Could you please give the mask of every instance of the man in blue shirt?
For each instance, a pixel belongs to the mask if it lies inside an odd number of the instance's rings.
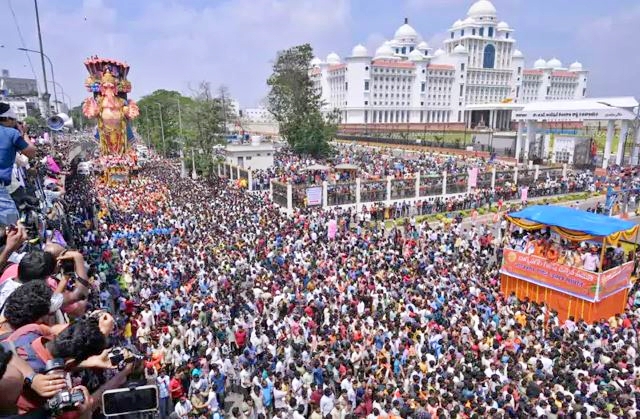
[[[23,125],[18,126],[17,121],[17,116],[9,104],[0,102],[0,224],[9,225],[14,225],[18,222],[19,214],[17,208],[6,187],[11,184],[13,167],[15,162],[16,153],[20,152],[28,157],[33,157],[36,151],[35,146],[27,142],[23,137]]]

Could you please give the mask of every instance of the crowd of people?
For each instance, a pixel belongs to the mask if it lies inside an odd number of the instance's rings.
[[[605,271],[630,261],[634,260],[634,250],[625,250],[621,242],[614,246],[606,246],[603,253],[602,246],[594,243],[566,241],[559,237],[552,237],[549,231],[538,231],[534,232],[513,233],[509,244],[511,248],[532,255],[538,256],[559,264],[595,272]]]
[[[195,181],[181,178],[167,161],[155,159],[126,184],[108,186],[93,178],[68,177],[65,198],[73,223],[74,248],[52,235],[43,247],[23,245],[23,229],[7,229],[3,257],[8,257],[3,276],[11,286],[3,296],[1,409],[23,413],[41,412],[46,401],[68,385],[60,372],[46,374],[49,358],[64,358],[73,377],[73,388],[85,394],[75,413],[89,416],[99,405],[99,392],[122,383],[135,371],[132,363],[120,370],[108,359],[113,347],[120,345],[145,358],[143,379],[157,386],[160,417],[195,418],[415,418],[636,418],[640,404],[640,360],[637,349],[639,311],[630,307],[624,314],[588,324],[572,318],[562,319],[548,307],[499,292],[500,249],[508,243],[486,225],[458,223],[448,230],[411,220],[402,228],[387,229],[379,223],[369,223],[355,210],[300,209],[286,215],[263,194],[251,194],[221,179]]]

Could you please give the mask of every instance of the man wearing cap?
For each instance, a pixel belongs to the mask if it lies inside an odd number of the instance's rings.
[[[17,121],[17,116],[9,104],[0,102],[0,224],[9,225],[16,224],[19,216],[16,206],[7,189],[11,183],[14,163],[16,158],[16,153],[20,152],[27,157],[33,157],[36,150],[34,146],[23,139],[23,125],[18,126]]]

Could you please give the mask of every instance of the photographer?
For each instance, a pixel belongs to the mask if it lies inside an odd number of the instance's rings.
[[[56,268],[57,288],[61,284],[65,284],[63,311],[68,314],[77,317],[84,315],[87,309],[88,299],[92,289],[92,286],[88,279],[88,273],[83,255],[79,251],[66,250],[61,245],[50,242],[45,247],[45,252],[52,255],[58,262]]]
[[[35,250],[24,255],[17,266],[17,275],[7,280],[0,285],[0,307],[3,307],[8,297],[18,288],[29,281],[38,280],[45,280],[55,272],[55,259],[49,254],[40,250]],[[55,291],[59,294],[65,289],[66,284],[60,284]],[[7,271],[14,271],[9,267]]]
[[[16,153],[20,152],[28,157],[33,157],[36,152],[35,146],[27,142],[23,137],[25,128],[24,125],[18,125],[17,116],[8,103],[0,103],[0,213],[0,224],[9,225],[15,225],[19,218],[19,214],[15,203],[9,194],[7,187],[12,181],[12,174],[16,156]]]
[[[56,359],[64,360],[68,368],[75,366],[84,366],[89,367],[94,365],[83,365],[82,362],[96,355],[101,355],[106,347],[106,338],[100,330],[98,320],[94,318],[80,320],[70,325],[58,334],[47,333],[43,330],[24,330],[24,327],[15,332],[11,339],[4,343],[5,348],[9,348],[29,364],[35,373],[45,373],[47,369],[47,362]],[[17,403],[20,413],[25,413],[40,409],[44,406],[45,400],[32,389],[27,386],[22,393]]]
[[[35,326],[39,324],[47,325],[52,323],[52,316],[59,306],[62,300],[54,298],[54,293],[48,285],[42,281],[31,281],[15,290],[8,298],[5,305],[3,314],[0,318],[0,342],[9,338],[13,332],[27,325],[33,324]],[[60,331],[67,325],[59,325],[57,330]]]

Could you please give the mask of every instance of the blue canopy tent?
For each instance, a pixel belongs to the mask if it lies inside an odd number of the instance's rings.
[[[556,231],[562,235],[564,231],[569,236],[576,236],[576,233],[582,233],[592,237],[583,237],[578,240],[586,240],[597,237],[606,237],[616,242],[620,237],[615,237],[621,235],[627,238],[637,232],[638,225],[632,222],[608,216],[562,206],[535,205],[507,215],[507,217],[518,226],[527,229],[537,229],[546,226],[556,227]]]

